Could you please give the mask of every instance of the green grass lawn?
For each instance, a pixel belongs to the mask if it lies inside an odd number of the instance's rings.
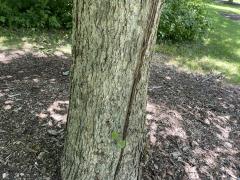
[[[209,15],[212,19],[212,29],[207,37],[202,42],[198,42],[186,43],[188,42],[174,44],[168,43],[163,43],[157,46],[157,51],[167,55],[169,59],[168,63],[176,65],[184,69],[192,72],[209,73],[222,73],[226,78],[229,82],[233,83],[240,84],[240,21],[231,20],[219,14],[222,12],[240,14],[240,6],[224,5],[220,3],[212,3],[206,5],[209,11]]]
[[[71,52],[71,39],[70,30],[69,32],[63,31],[49,31],[45,30],[39,31],[31,29],[24,29],[14,30],[3,28],[0,27],[0,51],[15,50],[15,49],[37,51],[42,51],[46,53],[53,53],[57,51],[59,51],[66,54],[70,54]]]
[[[240,84],[240,21],[235,21],[228,19],[220,14],[222,12],[240,14],[240,6],[226,5],[219,3],[208,3],[207,7],[209,11],[209,15],[212,19],[212,29],[207,37],[202,42],[186,42],[174,44],[164,42],[160,45],[157,45],[156,51],[160,52],[167,55],[169,61],[167,63],[176,65],[181,68],[191,72],[208,73],[222,73],[230,83]],[[35,50],[39,51],[39,50],[50,54],[59,51],[67,54],[71,54],[71,39],[70,32],[60,31],[46,31],[26,30],[22,29],[16,30],[11,30],[0,27],[0,51],[5,51],[11,49]],[[240,2],[240,0],[235,0],[235,2]]]

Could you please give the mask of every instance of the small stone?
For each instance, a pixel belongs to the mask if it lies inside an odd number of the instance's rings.
[[[205,119],[204,122],[206,125],[210,125],[211,123],[209,119]]]
[[[0,133],[6,133],[7,131],[0,129]]]
[[[18,141],[14,142],[14,144],[20,145],[22,142],[21,141]]]
[[[49,127],[52,127],[53,126],[53,122],[51,121],[49,121],[48,124]]]
[[[194,141],[191,142],[191,146],[194,147],[199,146],[198,142],[194,140]]]
[[[166,76],[165,79],[170,80],[171,80],[171,77],[170,76]]]
[[[174,158],[178,158],[181,154],[181,153],[177,151],[178,152],[173,152],[172,155]]]
[[[18,112],[23,109],[21,108],[23,107],[19,107],[19,108],[12,110],[17,113]]]
[[[150,114],[147,114],[146,118],[148,119],[146,120],[151,120],[155,118]]]
[[[64,76],[68,76],[70,72],[68,71],[66,71],[62,73]]]
[[[185,146],[184,148],[183,146],[183,151],[185,152],[189,150],[189,147]]]
[[[196,160],[192,158],[192,159],[189,160],[190,163],[195,166],[196,164]]]
[[[228,142],[225,142],[224,145],[224,147],[231,149],[232,148],[232,144]]]
[[[51,178],[49,177],[45,177],[42,179],[47,180],[51,180]]]
[[[20,173],[20,176],[24,176],[24,173]]]
[[[51,135],[55,136],[59,134],[60,133],[55,130],[48,130],[47,132]]]
[[[45,154],[45,152],[40,152],[38,156],[37,155],[37,159],[42,160]]]
[[[182,157],[178,157],[177,160],[181,162],[182,161],[183,161]]]
[[[3,173],[2,176],[3,179],[7,178],[9,174],[7,173]]]

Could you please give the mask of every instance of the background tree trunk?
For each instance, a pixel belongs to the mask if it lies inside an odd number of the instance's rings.
[[[71,75],[71,93],[67,131],[67,135],[62,162],[62,176],[64,180],[72,180],[77,179],[88,180],[92,179],[101,180],[113,179],[132,180],[139,179],[141,172],[140,161],[143,148],[143,140],[145,136],[145,115],[148,73],[148,66],[151,55],[151,48],[155,38],[155,34],[160,12],[161,0],[156,0],[74,0],[73,55],[73,61]]]

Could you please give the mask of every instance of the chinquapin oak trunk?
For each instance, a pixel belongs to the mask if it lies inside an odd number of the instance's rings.
[[[149,62],[151,58],[152,45],[155,40],[155,34],[160,14],[161,0],[74,0],[73,19],[73,62],[71,72],[71,93],[67,129],[67,134],[62,161],[62,180],[135,180],[141,178],[141,167],[140,163],[141,157],[143,151],[145,134],[145,114],[147,90],[148,70]]]

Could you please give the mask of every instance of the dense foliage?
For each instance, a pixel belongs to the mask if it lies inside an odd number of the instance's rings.
[[[33,27],[40,28],[67,28],[71,26],[71,14],[72,4],[71,0],[0,0],[0,26],[16,27],[35,28]]]
[[[209,27],[209,19],[207,15],[207,11],[205,6],[201,0],[166,0],[164,5],[163,8],[159,26],[158,31],[158,40],[163,39],[171,40],[176,41],[189,40],[193,40],[203,36],[207,31]]]
[[[17,28],[21,27],[28,28],[64,28],[66,29],[71,28],[72,23],[71,18],[72,0],[0,0],[0,26],[4,26]],[[208,19],[205,8],[201,0],[166,0],[163,10],[158,31],[158,39],[169,39],[175,41],[188,40],[192,40],[203,35],[208,28],[209,24]]]

